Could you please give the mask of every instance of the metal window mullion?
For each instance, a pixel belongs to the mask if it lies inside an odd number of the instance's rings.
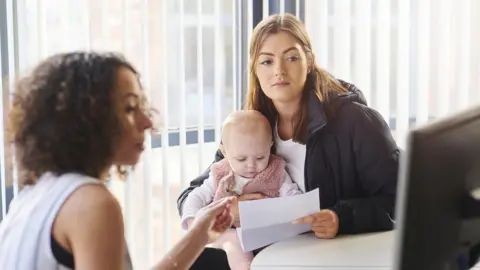
[[[132,173],[131,167],[129,168],[127,174],[127,178],[125,183],[124,196],[125,213],[126,225],[126,236],[127,242],[130,247],[131,258],[136,256],[134,254],[135,250],[134,231],[135,233],[134,224],[132,217],[133,212],[132,210],[133,196]],[[124,55],[128,50],[128,40],[129,26],[128,22],[129,18],[129,5],[128,7],[129,0],[123,0],[122,12],[123,22],[123,34],[122,45]]]
[[[198,20],[196,28],[197,32],[197,88],[199,109],[198,120],[198,132],[197,136],[198,140],[198,173],[205,171],[203,154],[204,152],[204,119],[205,115],[204,110],[204,83],[203,78],[204,74],[203,65],[203,23],[202,4],[201,0],[197,0],[197,16]]]
[[[91,24],[90,5],[90,1],[85,1],[83,5],[84,9],[83,16],[82,15],[83,20],[83,24],[84,24],[86,28],[85,35],[85,42],[86,42],[85,46],[87,50],[90,50],[92,46],[91,45]]]
[[[355,83],[363,92],[368,102],[371,103],[371,81],[372,63],[371,58],[372,44],[371,40],[372,34],[372,9],[371,0],[366,0],[362,1],[355,1],[354,4],[356,23],[354,27],[355,35],[355,48],[354,78]]]
[[[249,40],[247,28],[248,28],[248,22],[247,1],[239,0],[234,0],[234,19],[235,21],[233,33],[234,53],[234,59],[233,63],[234,67],[234,74],[237,100],[236,101],[236,108],[241,109],[245,103],[246,94],[248,89],[248,78],[247,74],[248,70],[248,54]]]
[[[417,57],[415,61],[417,67],[417,71],[416,102],[416,112],[415,121],[416,125],[424,124],[429,120],[430,104],[430,97],[429,99],[431,68],[430,69],[431,39],[431,35],[430,37],[431,27],[430,23],[431,19],[431,10],[430,1],[417,1],[417,19],[418,23],[417,30]]]
[[[165,222],[163,224],[163,248],[165,254],[170,247],[170,243],[171,239],[170,234],[171,230],[170,225],[170,194],[169,190],[170,186],[168,165],[169,166],[168,152],[169,146],[169,113],[168,76],[168,61],[161,61],[162,65],[162,89],[163,93],[162,114],[162,129],[161,136],[162,140],[161,144],[162,156],[162,184],[163,188],[162,199],[162,218]],[[163,59],[168,59],[167,55],[168,53],[167,47],[168,35],[168,27],[170,22],[168,18],[168,1],[162,1],[162,31],[163,35],[161,39],[161,46]]]
[[[471,0],[464,0],[457,6],[460,10],[460,32],[459,53],[459,57],[460,61],[458,66],[459,72],[456,74],[459,74],[459,79],[458,81],[460,86],[458,88],[459,92],[459,108],[464,109],[469,105],[470,101],[470,89],[472,88],[471,79],[472,65],[471,67],[472,52],[471,48],[472,46],[471,31],[472,25],[471,21],[472,17],[472,11],[471,9],[472,5]]]
[[[390,82],[391,70],[390,65],[391,43],[391,26],[390,1],[377,1],[377,17],[376,26],[377,30],[376,41],[376,48],[377,52],[376,61],[376,95],[374,107],[375,106],[389,124],[390,122]]]
[[[152,171],[151,167],[152,161],[152,155],[151,134],[148,130],[145,134],[145,150],[143,158],[143,186],[145,213],[145,218],[144,229],[146,234],[145,241],[146,265],[149,266],[153,263],[153,240],[152,211]],[[145,87],[145,92],[148,98],[150,98],[151,94],[149,59],[150,55],[149,48],[149,13],[148,9],[149,4],[149,0],[142,0],[142,46],[143,80]],[[168,220],[164,221],[168,223]]]
[[[218,146],[221,140],[222,108],[221,104],[222,96],[222,90],[225,86],[224,81],[225,76],[224,75],[225,70],[224,66],[225,58],[224,48],[223,41],[224,43],[223,31],[221,21],[221,0],[215,0],[215,7],[214,12],[216,21],[214,29],[214,42],[215,54],[214,58],[216,71],[214,76],[214,89],[215,87],[214,96],[215,118],[215,141]]]
[[[351,9],[349,1],[334,1],[334,16],[336,24],[334,26],[334,33],[333,42],[334,52],[333,72],[334,76],[338,76],[344,79],[344,80],[351,81],[350,60],[350,49],[351,51],[350,40],[351,27],[350,18],[350,11]]]
[[[108,14],[109,8],[109,0],[102,0],[101,15],[101,43],[102,49],[105,49],[109,47],[108,32],[108,18],[109,12]]]
[[[8,90],[9,98],[8,102],[11,102],[12,95],[15,91],[15,79],[19,73],[18,30],[18,19],[17,2],[14,0],[8,0],[6,3],[7,33],[7,40],[8,78]],[[11,150],[12,155],[6,158],[10,158],[12,164],[13,192],[14,196],[18,196],[19,189],[18,174],[16,166],[15,153],[13,150],[13,146],[9,145],[8,146]],[[3,144],[6,142],[2,139],[1,143]]]
[[[264,19],[268,17],[269,15],[269,1],[271,0],[263,0],[262,3],[262,9],[263,17]]]
[[[410,0],[405,0],[401,1],[398,1],[398,30],[397,41],[398,45],[397,54],[397,75],[396,102],[397,100],[396,109],[396,134],[397,140],[403,141],[404,137],[409,129],[409,120],[410,106],[409,102],[410,84],[410,60],[411,56],[410,49],[410,23],[411,19],[410,14]]]
[[[0,222],[6,214],[7,203],[6,199],[6,176],[5,151],[4,124],[4,106],[3,108],[4,101],[3,99],[4,97],[3,76],[0,76],[0,91],[2,99],[0,103],[0,123],[2,127],[0,131],[0,203],[1,209],[0,216]],[[0,30],[0,75],[4,75],[2,67],[4,57],[2,48],[5,46],[4,36]],[[2,12],[1,8],[0,12]]]
[[[447,115],[451,109],[450,95],[451,97],[451,86],[452,74],[451,70],[452,62],[452,28],[452,16],[451,12],[452,6],[451,0],[441,0],[438,2],[439,11],[437,15],[439,16],[438,25],[439,29],[443,29],[439,33],[438,39],[439,38],[437,54],[438,64],[438,89],[437,89],[439,97],[437,105],[437,116],[440,117]]]
[[[179,33],[180,37],[180,44],[179,49],[180,53],[179,57],[180,81],[180,121],[179,134],[180,156],[180,172],[181,186],[183,190],[188,186],[186,175],[186,110],[186,88],[185,63],[185,39],[184,8],[184,0],[179,0],[180,11],[180,20],[179,25],[180,29]]]

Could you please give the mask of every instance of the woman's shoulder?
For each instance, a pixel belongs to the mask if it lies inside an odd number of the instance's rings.
[[[98,179],[79,174],[66,174],[59,177],[55,180],[63,182],[64,185],[69,185],[72,190],[69,193],[67,197],[59,209],[56,222],[59,221],[65,221],[65,224],[74,226],[91,227],[100,226],[106,223],[102,222],[109,217],[113,218],[118,215],[121,215],[121,210],[119,202],[103,183]]]
[[[353,124],[356,126],[364,122],[371,122],[379,124],[386,124],[384,117],[375,109],[364,104],[359,103],[355,102],[351,102],[353,103],[347,104],[340,109],[337,114],[338,114],[339,121],[348,123]]]
[[[117,200],[104,185],[84,185],[75,190],[65,202],[59,212],[53,227],[53,234],[56,240],[70,252],[72,252],[76,260],[82,261],[82,265],[87,268],[94,264],[103,265],[108,262],[118,264],[118,257],[126,253],[123,218],[120,205]],[[103,250],[108,250],[107,254],[112,255],[108,257],[103,257],[97,254]]]
[[[68,197],[61,207],[56,218],[53,233],[56,239],[62,241],[62,239],[66,240],[62,244],[67,244],[77,245],[77,242],[82,242],[87,240],[94,241],[98,232],[102,232],[115,235],[123,240],[123,220],[121,208],[119,202],[107,188],[105,185],[91,184],[87,184],[79,187]]]
[[[116,214],[115,212],[121,213],[120,205],[118,201],[108,189],[105,185],[95,184],[93,181],[91,184],[87,183],[77,188],[69,197],[65,202],[59,212],[59,216],[64,213],[68,217],[74,217],[77,215],[81,215],[87,219],[97,216]],[[95,224],[99,220],[93,220]]]
[[[381,132],[387,134],[390,130],[389,126],[382,115],[375,109],[363,104],[355,102],[345,104],[336,111],[334,117],[328,121],[328,126],[329,126],[328,130],[332,133],[344,136],[352,137],[353,136],[357,137],[360,135],[365,136],[369,136],[369,134]]]
[[[373,118],[382,122],[383,118],[379,112],[369,106],[363,93],[356,85],[340,80],[339,81],[348,91],[344,93],[330,95],[326,105],[326,110],[330,115],[328,121],[347,125],[344,127],[353,128],[353,124],[366,119]]]

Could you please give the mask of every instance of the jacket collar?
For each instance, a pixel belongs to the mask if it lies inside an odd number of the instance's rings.
[[[308,103],[308,114],[309,118],[308,129],[308,136],[312,135],[316,132],[324,127],[327,123],[327,119],[325,111],[323,102],[321,102],[313,91],[310,91]]]
[[[320,130],[328,124],[328,121],[325,109],[325,106],[329,106],[329,109],[336,111],[341,107],[346,104],[351,103],[359,103],[367,106],[367,102],[362,92],[354,85],[350,83],[337,79],[348,91],[348,92],[341,94],[333,94],[329,96],[328,103],[324,102],[321,102],[313,91],[310,91],[308,103],[309,120],[308,127],[308,137]]]

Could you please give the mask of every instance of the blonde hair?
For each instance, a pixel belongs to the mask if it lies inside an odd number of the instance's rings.
[[[222,143],[220,149],[223,153],[225,150],[225,144],[229,141],[228,137],[230,132],[235,128],[237,132],[240,132],[248,134],[259,134],[267,136],[269,141],[272,141],[272,129],[269,122],[267,118],[258,111],[254,110],[239,110],[241,111],[236,111],[227,116],[223,123],[222,128]]]
[[[313,92],[320,102],[327,101],[330,93],[344,93],[348,91],[332,76],[316,64],[310,39],[302,23],[294,16],[290,14],[277,15],[276,14],[269,17],[260,22],[253,31],[250,46],[249,81],[246,102],[244,108],[246,109],[259,111],[266,116],[272,126],[276,120],[278,113],[275,108],[272,101],[263,92],[257,77],[255,68],[257,64],[260,50],[265,40],[269,35],[278,33],[282,31],[286,32],[293,36],[302,46],[307,56],[311,71],[307,75],[307,77],[303,92],[302,103],[295,117],[294,124],[293,142],[294,141],[306,144],[308,119],[308,104],[309,92]]]

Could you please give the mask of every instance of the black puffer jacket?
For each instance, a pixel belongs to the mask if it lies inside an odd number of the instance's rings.
[[[380,114],[368,106],[360,90],[351,84],[340,81],[349,91],[348,93],[332,96],[327,103],[322,103],[312,95],[309,104],[309,114],[308,139],[306,147],[305,170],[305,186],[307,191],[319,188],[320,192],[320,205],[322,209],[331,209],[339,216],[339,233],[357,233],[388,230],[393,229],[393,224],[396,196],[399,150],[392,136],[388,126]],[[189,187],[180,196],[177,202],[179,211],[181,214],[184,200],[193,189],[201,185],[208,176],[209,169],[204,174],[192,181]],[[214,161],[224,158],[218,150]]]

